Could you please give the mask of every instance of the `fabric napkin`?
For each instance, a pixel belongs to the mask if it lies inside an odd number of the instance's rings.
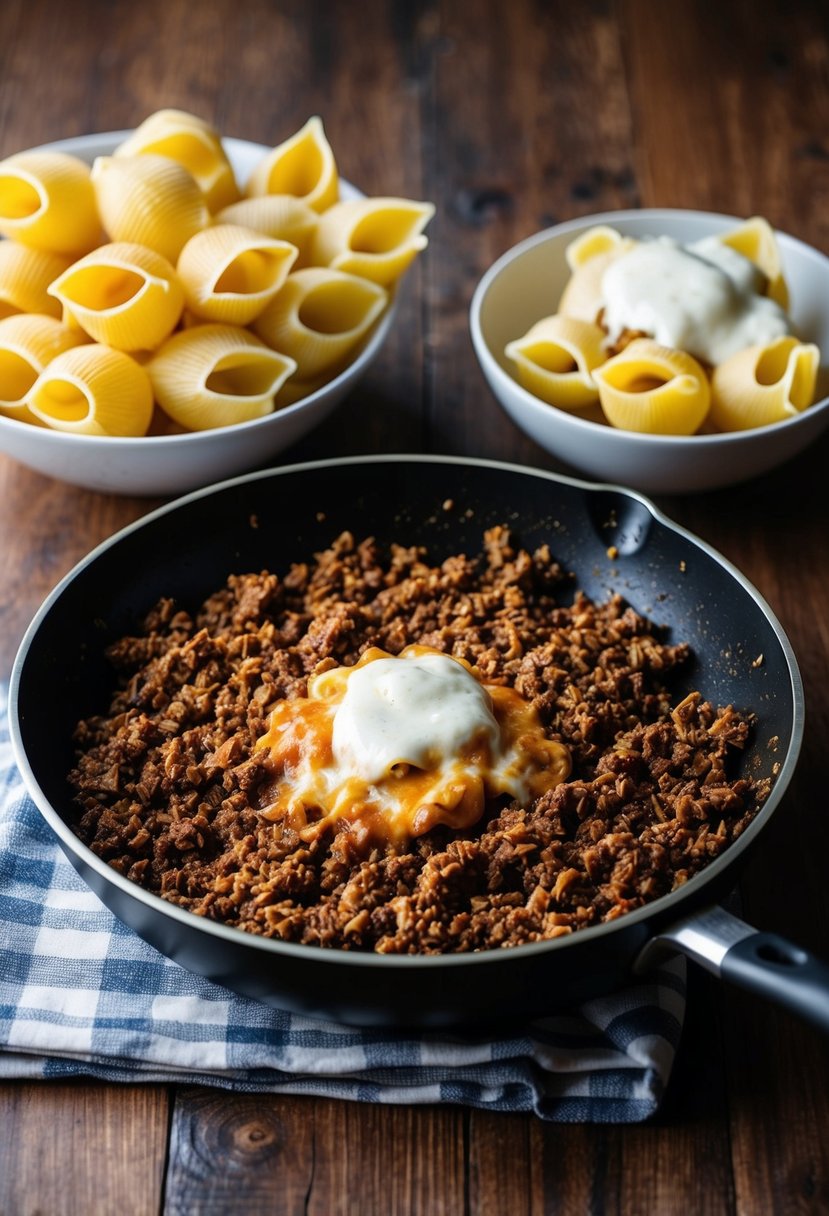
[[[111,914],[79,878],[29,796],[15,767],[9,738],[6,690],[0,685],[0,1078],[59,1078],[82,1075],[113,1081],[151,1081],[202,1084],[249,1092],[295,1093],[391,1104],[450,1102],[497,1111],[534,1111],[541,1119],[565,1122],[634,1122],[649,1118],[658,1108],[671,1071],[685,1009],[685,963],[678,959],[611,996],[591,1001],[570,1013],[533,1021],[500,1038],[356,1029],[269,1008],[187,972],[157,952]]]

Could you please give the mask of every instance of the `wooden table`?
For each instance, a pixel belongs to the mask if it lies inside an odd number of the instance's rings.
[[[515,241],[559,220],[613,208],[665,205],[764,215],[780,227],[829,251],[829,8],[824,1],[591,0],[544,4],[530,0],[365,0],[359,5],[309,0],[146,0],[142,3],[5,0],[0,43],[0,155],[61,136],[128,127],[161,105],[184,107],[210,118],[226,133],[272,144],[298,128],[311,113],[321,113],[344,174],[370,192],[435,200],[430,249],[404,285],[395,332],[362,389],[327,424],[284,456],[285,461],[366,451],[467,453],[557,467],[507,421],[485,387],[468,339],[467,310],[474,284],[490,262]],[[829,1210],[829,1049],[817,1032],[694,971],[680,1057],[664,1109],[652,1123],[636,1127],[545,1126],[535,1119],[450,1109],[381,1108],[294,1097],[246,1097],[182,1086],[49,1083],[0,1085],[0,1210],[4,1213],[359,1213],[803,1213]],[[787,629],[802,665],[809,711],[806,738],[798,773],[742,885],[744,915],[827,955],[829,812],[823,779],[829,726],[829,556],[825,442],[769,478],[702,497],[660,499],[660,507],[722,551],[759,587]],[[149,500],[101,496],[46,479],[0,456],[0,676],[6,676],[23,629],[46,592],[90,547],[156,504]]]

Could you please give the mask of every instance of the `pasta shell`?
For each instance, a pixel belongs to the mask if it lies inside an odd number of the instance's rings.
[[[155,250],[174,264],[185,243],[209,223],[209,214],[203,193],[188,171],[167,157],[148,154],[129,158],[98,157],[92,166],[92,178],[103,226],[112,241],[140,244]]]
[[[310,267],[289,275],[283,287],[254,324],[254,330],[269,346],[289,356],[297,364],[297,377],[303,381],[314,380],[341,367],[348,359],[386,307],[388,295],[382,287],[360,277],[325,268]]]
[[[69,267],[51,286],[48,292],[64,305],[65,315],[97,341],[123,351],[148,350],[160,344],[174,329],[182,313],[184,293],[173,268],[163,256],[144,246],[122,242],[103,245]]]
[[[59,152],[30,151],[20,153],[0,162],[0,234],[34,248],[53,253],[78,255],[91,249],[101,238],[101,227],[88,165],[78,158]]]
[[[88,435],[139,436],[145,435],[153,414],[152,388],[146,371],[127,354],[99,344],[89,344],[64,351],[48,365],[31,390],[28,400],[29,408],[38,419],[54,429]]]
[[[310,381],[300,380],[293,376],[284,383],[275,396],[274,405],[276,410],[295,404],[323,387],[332,378],[323,376]]]
[[[234,202],[240,195],[232,167],[225,152],[219,133],[206,121],[185,111],[173,109],[162,109],[152,114],[140,124],[128,139],[113,152],[116,157],[150,154],[165,156],[182,165],[197,182],[205,197],[210,210],[215,211]]]
[[[307,263],[312,236],[318,221],[318,214],[299,199],[289,195],[267,195],[259,197],[243,199],[220,211],[215,218],[217,223],[237,224],[275,239],[287,241],[297,248],[298,256],[294,266],[296,270]]]
[[[45,314],[56,318],[60,317],[60,305],[48,293],[48,287],[70,264],[69,257],[30,248],[10,240],[0,240],[0,318],[18,313],[34,313]]]
[[[817,345],[800,343],[796,338],[785,336],[768,344],[746,348],[723,362],[714,369],[711,382],[712,398],[710,420],[717,429],[725,431],[747,430],[793,417],[813,403],[820,358]]]
[[[395,198],[375,198],[346,201],[336,204],[321,216],[312,241],[311,258],[313,263],[361,276],[385,287],[391,286],[402,274],[417,254],[426,247],[428,241],[422,231],[434,214],[435,208],[431,203]]]
[[[765,294],[787,311],[789,303],[789,292],[783,274],[779,248],[774,232],[768,221],[761,217],[752,217],[734,229],[720,236],[720,240],[751,261],[761,270],[767,282]]]
[[[603,276],[608,268],[618,257],[632,249],[636,243],[628,238],[624,238],[617,244],[596,252],[576,267],[563,291],[558,307],[558,314],[581,320],[595,323],[604,306],[602,286]]]
[[[189,310],[197,316],[231,325],[244,326],[253,321],[280,290],[297,255],[296,247],[285,241],[273,239],[238,225],[219,224],[195,235],[185,245],[178,260],[177,271]]]
[[[596,324],[556,315],[539,320],[523,337],[507,344],[505,355],[516,363],[517,379],[528,391],[547,403],[565,409],[580,409],[598,401],[598,388],[590,373],[606,359],[603,344],[605,334]]]
[[[565,256],[570,269],[574,272],[580,267],[599,254],[607,253],[627,243],[618,231],[606,225],[595,225],[584,232],[566,246]]]
[[[0,414],[24,421],[37,421],[28,409],[26,399],[38,377],[45,368],[58,354],[85,341],[85,337],[67,328],[54,318],[44,315],[15,314],[0,320]]]
[[[297,367],[293,360],[270,349],[247,330],[237,327],[209,324],[182,330],[167,340],[147,365],[158,403],[174,421],[191,430],[204,430],[235,424],[266,415],[273,411],[275,394]]]
[[[255,167],[247,186],[246,194],[251,197],[273,194],[288,194],[299,198],[316,212],[322,212],[334,204],[339,196],[339,180],[333,152],[325,136],[321,118],[314,116],[291,137],[271,150]]]
[[[642,433],[672,435],[690,435],[697,431],[708,413],[710,402],[710,386],[704,370],[696,360],[685,352],[665,347],[649,339],[636,339],[620,353],[593,372],[605,416],[613,427]]]

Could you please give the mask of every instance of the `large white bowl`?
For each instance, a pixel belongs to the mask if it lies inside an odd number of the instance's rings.
[[[0,451],[43,474],[97,491],[138,495],[174,495],[235,475],[265,461],[305,435],[327,417],[356,384],[377,355],[391,327],[394,310],[393,302],[353,362],[329,383],[302,400],[262,418],[207,431],[141,438],[85,436],[45,429],[0,416]],[[108,155],[131,133],[126,130],[78,137],[44,145],[49,148],[64,151],[91,163],[97,156]],[[239,182],[244,185],[257,161],[269,150],[264,145],[228,137],[222,141]],[[341,178],[342,198],[362,197],[361,192]]]
[[[637,211],[610,212],[574,220],[544,231],[516,245],[495,262],[480,281],[471,303],[470,322],[473,346],[486,379],[503,408],[521,429],[559,460],[600,480],[624,484],[649,492],[671,493],[702,491],[740,482],[765,472],[805,449],[829,424],[829,395],[791,420],[743,432],[684,437],[644,435],[615,429],[548,405],[519,385],[503,352],[508,342],[524,334],[534,322],[554,312],[570,273],[564,251],[578,233],[596,224],[607,224],[626,235],[639,238],[666,235],[685,243],[720,232],[740,222],[733,217],[705,212],[645,209]],[[777,234],[791,298],[791,316],[798,336],[818,344],[822,356],[821,393],[826,393],[829,356],[829,258],[791,236]]]

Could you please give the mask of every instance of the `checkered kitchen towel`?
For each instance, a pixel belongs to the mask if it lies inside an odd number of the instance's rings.
[[[534,1111],[543,1119],[567,1122],[632,1122],[647,1118],[657,1110],[669,1077],[681,1029],[685,1000],[684,965],[679,961],[609,997],[592,1001],[570,1014],[534,1021],[510,1036],[487,1038],[355,1029],[275,1010],[192,975],[164,957],[112,916],[76,874],[28,795],[14,765],[8,731],[5,690],[0,686],[0,1079],[91,1076],[111,1081],[149,1081],[198,1083],[236,1090],[298,1093],[391,1104],[448,1102],[501,1111]]]

